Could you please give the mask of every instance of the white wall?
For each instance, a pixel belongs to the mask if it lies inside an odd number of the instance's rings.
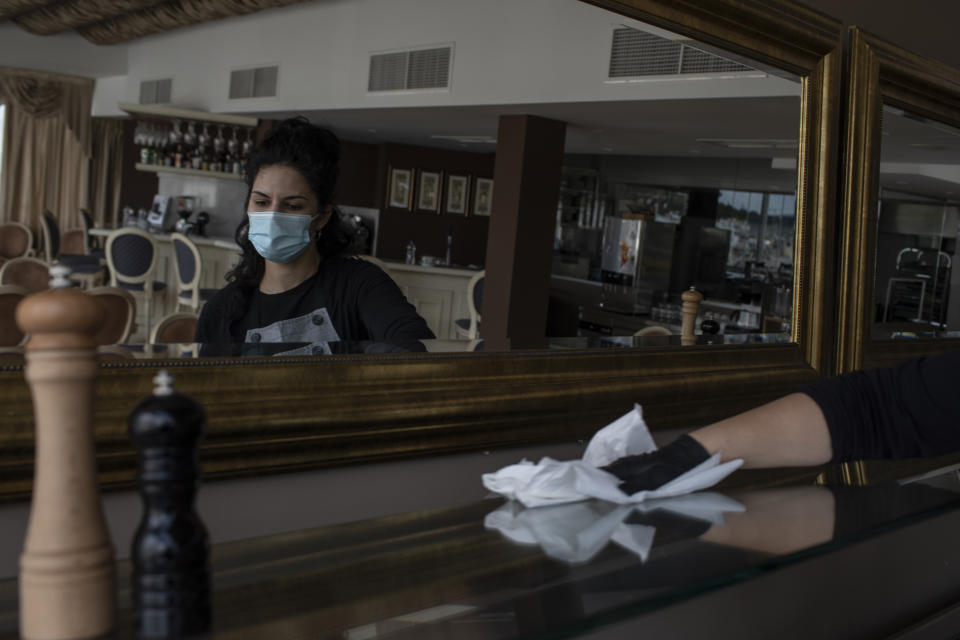
[[[633,21],[574,0],[361,0],[321,0],[186,28],[142,39],[128,45],[128,75],[123,99],[136,102],[141,80],[173,76],[173,104],[217,112],[262,112],[330,109],[648,99],[748,95],[799,95],[799,85],[769,76],[744,79],[699,79],[618,83],[606,83],[612,28]],[[455,44],[451,90],[370,95],[366,89],[370,53],[447,43]],[[278,97],[229,101],[227,97],[230,71],[235,69],[279,63]]]

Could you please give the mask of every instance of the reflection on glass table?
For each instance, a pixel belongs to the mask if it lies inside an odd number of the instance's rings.
[[[701,494],[625,507],[595,501],[527,510],[495,499],[364,519],[213,546],[214,625],[215,637],[452,638],[668,637],[849,638],[887,637],[955,603],[959,566],[954,532],[960,523],[960,486],[955,468],[910,482],[860,488],[805,486]],[[15,580],[0,581],[0,636],[8,637],[16,627]],[[121,626],[129,619],[129,567],[122,562],[119,570]],[[386,486],[393,469],[374,464],[366,471],[370,481]],[[295,508],[323,509],[322,492],[314,503]]]

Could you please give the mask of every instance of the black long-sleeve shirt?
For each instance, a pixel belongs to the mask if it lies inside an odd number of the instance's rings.
[[[394,343],[434,338],[434,334],[390,277],[374,264],[355,258],[334,258],[323,260],[315,274],[292,289],[278,294],[266,294],[256,291],[246,298],[239,296],[236,283],[231,283],[219,291],[203,306],[195,337],[196,342],[221,345],[245,343],[265,343],[363,342]]]
[[[817,402],[824,414],[832,441],[834,462],[851,460],[920,457],[941,455],[960,450],[960,350],[936,356],[911,360],[895,367],[860,371],[825,380],[802,390]]]

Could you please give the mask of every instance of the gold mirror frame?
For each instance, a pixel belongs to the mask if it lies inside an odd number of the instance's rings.
[[[841,279],[838,292],[838,340],[836,373],[889,365],[908,358],[960,348],[960,339],[871,341],[871,333],[876,253],[878,191],[881,147],[881,114],[883,105],[888,104],[954,126],[960,126],[960,72],[939,62],[912,53],[852,26],[848,32],[848,66],[847,125],[844,143],[843,192],[840,267]]]
[[[843,194],[838,296],[836,373],[893,365],[907,359],[960,348],[960,339],[875,341],[871,339],[873,311],[881,147],[881,117],[883,105],[888,104],[945,123],[960,127],[960,72],[937,61],[917,55],[853,26],[848,31],[846,126],[842,183]],[[841,475],[848,484],[861,485],[901,478],[960,461],[960,455],[953,454],[931,459],[913,459],[894,461],[861,461],[842,465]]]
[[[148,361],[103,365],[98,383],[94,415],[101,482],[106,487],[130,486],[136,457],[126,436],[126,417],[138,401],[152,390],[151,378],[161,366],[172,368],[178,389],[202,401],[208,413],[208,429],[201,453],[206,478],[262,474],[413,456],[583,439],[639,401],[652,428],[689,427],[718,419],[787,393],[829,372],[832,366],[833,318],[836,155],[840,76],[840,23],[787,0],[716,0],[710,3],[670,0],[590,0],[590,3],[802,76],[797,202],[797,234],[791,343],[555,352],[402,355],[275,360]],[[0,499],[23,497],[31,484],[33,425],[31,402],[21,370],[0,370],[0,399],[4,414],[0,436]]]

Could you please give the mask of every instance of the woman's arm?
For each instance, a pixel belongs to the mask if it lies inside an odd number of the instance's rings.
[[[803,393],[795,393],[757,408],[696,430],[652,453],[622,458],[608,466],[607,470],[621,478],[629,489],[654,488],[688,470],[709,456],[720,453],[725,460],[743,458],[745,467],[809,466],[855,459],[888,459],[942,455],[960,450],[960,394],[956,382],[960,374],[960,350],[933,357],[914,359],[895,367],[855,372],[821,381],[806,388]]]
[[[357,301],[362,321],[373,341],[395,343],[412,340],[432,339],[436,337],[413,306],[407,301],[402,292],[393,280],[377,266],[367,262],[363,262]]]
[[[690,436],[699,442],[711,455],[721,453],[724,460],[743,458],[745,468],[795,466],[812,466],[827,463],[833,456],[830,433],[825,417],[818,404],[808,394],[794,393],[762,406],[691,432]]]

